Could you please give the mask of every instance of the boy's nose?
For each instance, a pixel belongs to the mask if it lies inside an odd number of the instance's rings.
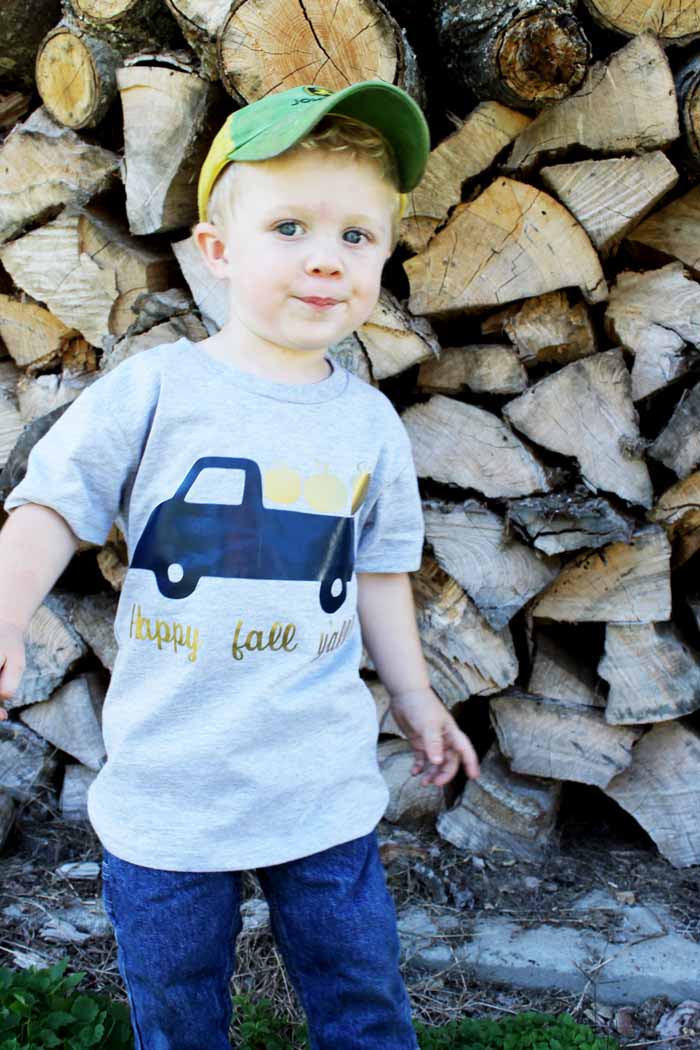
[[[329,276],[338,275],[342,273],[340,266],[329,263],[313,263],[307,267],[307,272],[316,275],[325,275]]]
[[[307,256],[306,269],[308,273],[331,275],[342,272],[342,262],[337,247],[328,240],[317,242]]]

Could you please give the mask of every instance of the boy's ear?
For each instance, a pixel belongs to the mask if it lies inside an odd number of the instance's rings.
[[[210,222],[199,222],[192,228],[192,235],[209,271],[217,278],[228,278],[228,254],[226,245],[221,236],[219,229]]]

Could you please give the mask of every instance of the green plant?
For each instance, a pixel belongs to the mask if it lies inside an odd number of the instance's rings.
[[[34,968],[18,971],[0,967],[0,1050],[52,1050],[59,1047],[63,1050],[86,1050],[95,1046],[107,1050],[120,1050],[133,1046],[128,1007],[99,994],[78,994],[74,988],[85,975],[84,971],[64,976],[68,961],[67,957],[46,969],[38,970]]]
[[[579,1024],[568,1014],[556,1016],[528,1011],[511,1018],[506,1018],[495,1021],[487,1019],[465,1019],[452,1022],[439,1028],[427,1027],[417,1022],[415,1026],[421,1050],[619,1050],[617,1042],[609,1037],[596,1036],[588,1026]]]
[[[16,971],[0,967],[0,1050],[90,1050],[134,1050],[128,1007],[98,993],[80,994],[75,989],[86,973],[65,974],[67,958],[44,970],[31,969]],[[595,1035],[588,1026],[578,1024],[568,1013],[557,1016],[532,1012],[525,1012],[515,1017],[496,1020],[482,1019],[462,1019],[437,1028],[415,1023],[420,1050],[620,1050],[615,1040]],[[234,995],[233,1000],[241,1050],[286,1050],[308,1048],[308,1024],[297,1025],[274,1014],[271,1000],[264,998],[253,1002],[248,995]]]
[[[307,1024],[291,1026],[289,1021],[282,1020],[274,1014],[271,1000],[264,998],[253,1002],[247,995],[240,994],[233,996],[235,1015],[240,1027],[240,1050],[291,1050],[290,1036],[294,1037],[298,1046],[308,1046]]]
[[[437,1027],[431,1027],[416,1023],[415,1028],[421,1050],[619,1050],[619,1046],[613,1038],[597,1036],[588,1026],[579,1024],[568,1014],[557,1016],[533,1012],[525,1012],[515,1017],[497,1020],[481,1019],[465,1019]],[[289,1050],[292,1045],[296,1048],[308,1047],[308,1025],[291,1028],[289,1024],[274,1015],[271,1001],[265,998],[253,1003],[247,996],[234,996],[234,1002],[240,1022],[240,1050]]]

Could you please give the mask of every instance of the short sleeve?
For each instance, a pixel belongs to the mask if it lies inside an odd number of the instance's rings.
[[[396,478],[382,488],[369,510],[361,528],[355,565],[355,572],[413,572],[421,567],[424,538],[424,522],[417,478],[413,461],[408,461]]]
[[[61,515],[79,539],[98,545],[104,543],[115,519],[119,517],[141,455],[145,422],[143,408],[148,384],[137,381],[144,371],[143,365],[135,366],[130,358],[84,389],[33,448],[29,454],[25,476],[10,492],[3,506],[8,512],[23,504],[34,503],[49,507]]]

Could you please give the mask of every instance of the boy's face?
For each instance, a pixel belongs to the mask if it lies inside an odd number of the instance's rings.
[[[233,203],[222,239],[225,243],[216,275],[228,278],[230,311],[227,330],[240,337],[249,349],[273,348],[286,351],[323,351],[362,325],[372,313],[378,299],[383,265],[390,254],[392,213],[397,195],[371,162],[323,152],[303,150],[261,162],[236,164],[233,179]],[[304,300],[314,297],[335,300],[332,305],[318,305]],[[208,254],[211,269],[211,245]]]

